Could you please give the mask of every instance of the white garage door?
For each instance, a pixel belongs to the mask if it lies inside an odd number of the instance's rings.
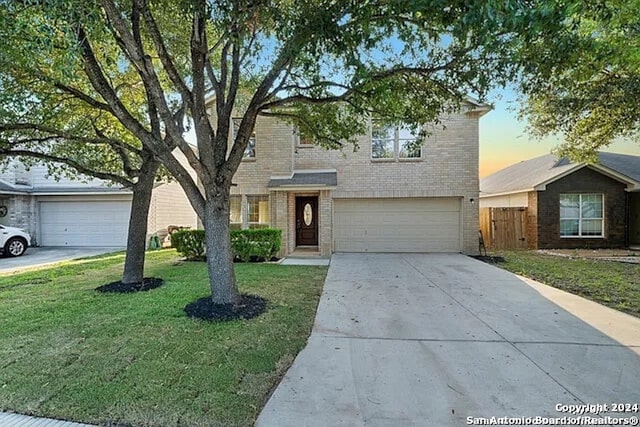
[[[129,217],[131,205],[130,201],[90,201],[40,202],[40,246],[77,246],[118,247],[126,245]]]
[[[460,252],[460,198],[407,198],[401,199],[334,199],[334,250],[338,252]]]

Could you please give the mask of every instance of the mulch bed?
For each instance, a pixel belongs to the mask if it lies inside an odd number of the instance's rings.
[[[505,262],[505,261],[504,257],[500,256],[491,256],[475,255],[471,257],[489,264],[496,264]]]
[[[211,297],[207,297],[201,298],[187,305],[184,309],[188,317],[198,319],[209,321],[228,321],[240,319],[250,319],[258,316],[266,311],[267,302],[265,299],[255,295],[241,294],[239,303],[235,305],[231,304],[214,304]]]
[[[144,278],[142,282],[125,284],[120,281],[113,282],[96,288],[96,291],[104,293],[131,293],[148,291],[159,287],[165,282],[160,278],[151,277],[149,278]]]
[[[280,260],[280,258],[274,256],[269,259],[268,260],[263,257],[253,256],[251,256],[248,262],[253,263],[263,263],[268,261],[269,262],[276,262]],[[241,263],[245,262],[245,261],[237,256],[235,256],[233,260],[234,263]]]

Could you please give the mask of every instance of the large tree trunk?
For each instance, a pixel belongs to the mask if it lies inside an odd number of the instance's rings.
[[[205,231],[205,239],[207,255],[207,263],[213,302],[217,304],[236,304],[240,300],[235,277],[230,239],[229,216],[229,189],[218,188],[219,191],[207,191],[207,199],[205,203],[205,209],[203,223]]]
[[[144,277],[144,268],[149,209],[155,180],[156,173],[160,165],[159,161],[151,160],[146,160],[142,167],[136,184],[133,189],[133,194],[128,233],[126,254],[122,282],[126,284],[142,282]]]

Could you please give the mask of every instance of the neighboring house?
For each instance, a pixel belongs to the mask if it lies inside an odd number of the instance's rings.
[[[527,248],[586,248],[623,247],[640,245],[640,156],[601,152],[598,164],[573,163],[564,158],[548,155],[517,163],[480,180],[480,208],[510,208],[521,207],[527,209],[526,232]]]
[[[132,191],[115,186],[110,186],[104,181],[88,178],[81,180],[60,179],[56,181],[48,176],[47,167],[43,165],[32,166],[28,171],[19,161],[13,161],[4,171],[0,171],[0,206],[6,206],[0,212],[7,214],[0,216],[0,224],[25,229],[32,237],[32,245],[43,246],[75,246],[124,247],[126,244],[132,195]],[[148,234],[157,233],[161,238],[166,236],[168,225],[197,227],[197,217],[178,183],[158,183],[153,192],[148,222]]]
[[[460,113],[442,118],[443,125],[433,126],[431,135],[425,138],[421,150],[411,149],[410,142],[419,136],[408,129],[384,128],[373,123],[368,133],[358,138],[359,149],[355,151],[348,145],[341,151],[323,149],[300,138],[291,126],[274,118],[259,117],[244,159],[233,179],[230,221],[233,228],[256,228],[269,226],[281,229],[283,233],[283,247],[280,255],[288,255],[301,248],[325,257],[334,252],[453,252],[478,253],[478,138],[479,118],[490,110],[486,105],[469,102]]]

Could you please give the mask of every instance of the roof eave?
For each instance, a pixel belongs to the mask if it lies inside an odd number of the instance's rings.
[[[627,185],[627,189],[630,189],[640,185],[638,182],[628,177],[600,164],[590,164],[580,163],[564,172],[538,184],[533,188],[537,191],[546,191],[546,186],[576,171],[585,167],[592,169],[602,174]]]
[[[631,178],[626,175],[616,171],[608,167],[601,164],[592,164],[587,166],[594,169],[611,178],[619,181],[626,184],[628,190],[636,188],[640,186],[640,182],[637,181]]]
[[[478,113],[480,118],[483,116],[492,110],[493,110],[493,106],[489,104],[483,103],[468,96],[467,96],[465,100],[471,107],[465,113]]]
[[[494,193],[487,193],[483,194],[481,190],[479,197],[480,198],[486,198],[504,196],[530,192],[536,190],[533,188],[529,188],[525,189],[522,189],[509,191]]]
[[[338,187],[335,185],[328,185],[324,186],[320,185],[307,185],[309,186],[301,185],[282,185],[275,187],[269,187],[269,191],[296,191],[300,190],[309,191],[314,191],[333,190]]]
[[[133,194],[132,190],[128,189],[115,189],[111,190],[107,190],[103,191],[97,190],[90,190],[86,191],[82,190],[35,190],[30,194],[34,196],[74,196],[97,195],[129,195]]]
[[[4,190],[0,190],[0,195],[28,195],[31,193],[24,191]]]
[[[546,191],[546,186],[574,172],[587,166],[587,165],[583,163],[579,163],[554,176],[534,185],[534,191]]]

